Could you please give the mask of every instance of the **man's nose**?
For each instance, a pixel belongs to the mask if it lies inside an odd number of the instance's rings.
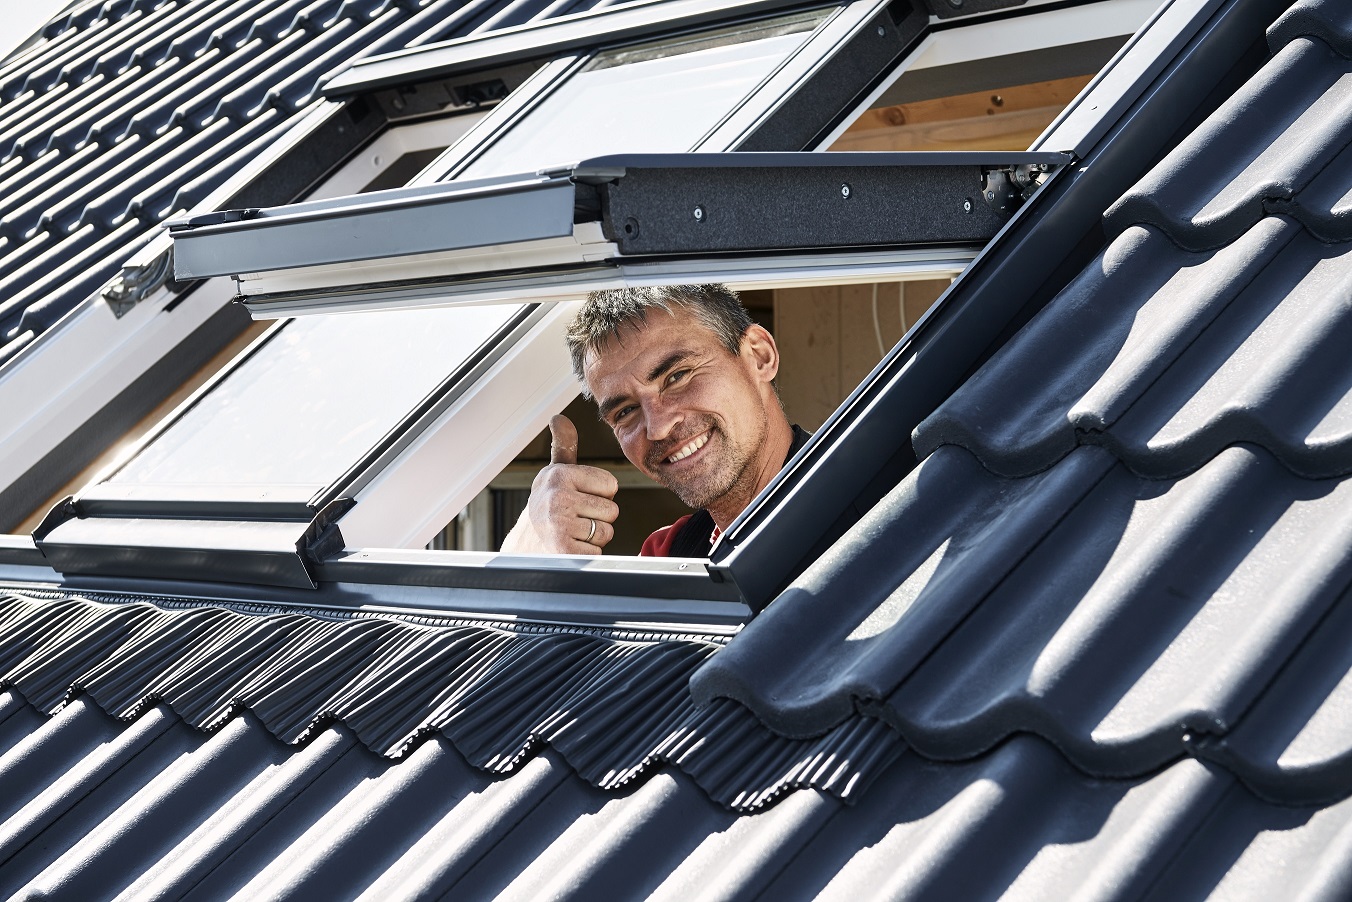
[[[647,436],[650,441],[662,441],[669,437],[684,418],[678,407],[657,396],[643,403]]]

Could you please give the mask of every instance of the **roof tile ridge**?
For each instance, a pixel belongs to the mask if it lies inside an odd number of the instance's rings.
[[[278,741],[296,750],[307,746],[329,728],[342,728],[368,751],[391,762],[404,761],[426,742],[442,736],[472,767],[498,778],[509,777],[548,749],[559,756],[584,782],[605,792],[625,792],[669,766],[680,770],[714,802],[741,814],[764,810],[798,789],[814,789],[850,803],[859,797],[906,748],[892,729],[881,721],[861,714],[818,738],[790,740],[768,731],[748,710],[732,708],[735,703],[686,718],[686,730],[649,744],[640,760],[619,768],[559,736],[532,734],[504,759],[486,762],[452,729],[423,724],[392,752],[373,747],[349,717],[332,710],[317,711],[297,735],[280,732],[258,708],[235,698],[211,720],[201,721],[159,693],[146,693],[129,708],[112,707],[86,688],[73,683],[56,709],[44,711],[12,680],[2,679],[0,691],[10,693],[22,707],[50,718],[81,698],[118,723],[131,724],[160,707],[197,732],[215,734],[243,716],[251,718]],[[702,734],[700,720],[712,721],[723,736]]]
[[[1251,411],[1243,409],[1227,409],[1188,440],[1189,451],[1165,452],[1155,449],[1137,451],[1109,430],[1084,430],[1076,427],[1077,447],[1095,446],[1107,450],[1133,477],[1150,482],[1176,481],[1194,475],[1230,448],[1248,449],[1270,458],[1294,478],[1315,482],[1342,479],[1352,475],[1352,439],[1321,448],[1292,447]]]
[[[1189,752],[1197,758],[1211,762],[1234,774],[1251,793],[1266,801],[1283,805],[1327,805],[1346,799],[1352,786],[1352,746],[1315,764],[1284,763],[1285,753],[1272,754],[1270,762],[1262,745],[1254,749],[1252,739],[1255,734],[1270,742],[1274,728],[1269,714],[1273,708],[1286,708],[1290,703],[1292,683],[1301,684],[1301,695],[1308,695],[1308,683],[1303,680],[1310,667],[1326,666],[1319,647],[1343,646],[1347,624],[1352,612],[1352,585],[1344,588],[1339,600],[1328,607],[1309,629],[1283,664],[1275,670],[1224,735],[1188,737]],[[1249,757],[1255,750],[1260,753],[1257,759]]]
[[[1268,47],[1275,53],[1287,44],[1301,37],[1317,39],[1325,43],[1337,54],[1348,59],[1352,59],[1352,13],[1346,3],[1339,0],[1300,0],[1284,12],[1267,30]]]
[[[1328,60],[1340,58],[1328,44],[1313,38],[1283,45],[1224,102],[1196,126],[1106,209],[1101,220],[1110,239],[1118,236],[1135,224],[1151,224],[1163,230],[1180,248],[1192,251],[1213,250],[1232,242],[1267,215],[1286,214],[1301,220],[1321,240],[1352,240],[1349,216],[1322,216],[1305,208],[1299,198],[1313,186],[1321,173],[1337,165],[1352,142],[1346,111],[1348,101],[1317,93],[1298,98],[1304,105],[1286,106],[1281,113],[1293,112],[1291,119],[1281,119],[1282,132],[1277,142],[1302,162],[1298,175],[1280,167],[1272,174],[1244,170],[1269,149],[1264,142],[1250,148],[1255,157],[1234,157],[1244,165],[1231,172],[1229,158],[1218,164],[1215,148],[1229,145],[1244,122],[1252,123],[1272,97],[1283,97],[1299,84],[1303,89],[1333,91],[1310,73]],[[1223,175],[1247,175],[1241,191],[1216,180],[1218,167]],[[1333,106],[1323,117],[1305,121],[1300,114],[1320,104]],[[1308,132],[1299,143],[1280,139],[1303,128]],[[1198,180],[1216,193],[1200,196],[1192,182]]]
[[[969,419],[968,408],[982,397],[990,380],[1000,381],[1008,366],[1027,366],[1027,356],[1046,344],[1046,328],[1068,309],[1073,312],[1087,290],[1075,279],[959,389],[914,429],[912,438],[917,455],[926,459],[944,443],[961,447],[977,458],[983,469],[998,477],[1020,479],[1042,474],[1080,448],[1099,446],[1130,464],[1110,433],[1149,393],[1236,300],[1259,273],[1266,260],[1288,246],[1299,232],[1299,227],[1288,227],[1276,217],[1249,230],[1248,234],[1271,233],[1276,240],[1263,257],[1243,255],[1238,266],[1228,268],[1225,280],[1211,282],[1212,294],[1198,315],[1181,319],[1165,344],[1142,345],[1136,356],[1151,352],[1134,366],[1130,392],[1104,410],[1077,412],[1077,406],[1096,391],[1101,372],[1088,384],[1080,387],[1080,400],[1054,404],[1059,426],[1034,433],[1030,440],[1026,429],[1014,440],[1008,437],[1008,430],[993,427],[980,417]],[[1120,245],[1119,267],[1136,254],[1157,253],[1144,243],[1156,235],[1185,254],[1206,255],[1206,261],[1217,259],[1217,252],[1181,249],[1167,231],[1152,223],[1131,226],[1144,238],[1129,242],[1127,232],[1107,245],[1096,259],[1102,259]],[[1243,248],[1224,252],[1239,257]],[[1015,442],[1002,447],[1000,441]]]

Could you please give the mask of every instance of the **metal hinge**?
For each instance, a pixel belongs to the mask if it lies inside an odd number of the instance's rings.
[[[120,319],[148,295],[162,287],[175,294],[181,292],[185,286],[173,280],[173,244],[168,244],[145,263],[136,263],[136,259],[144,259],[146,255],[140,254],[125,266],[104,287],[100,293],[116,317]]]
[[[982,195],[987,205],[1003,215],[1011,215],[1025,201],[1048,176],[1052,168],[1048,163],[1035,163],[987,170],[983,177]]]

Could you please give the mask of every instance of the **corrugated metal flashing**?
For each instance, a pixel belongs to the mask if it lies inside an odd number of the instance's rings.
[[[341,721],[364,746],[385,757],[400,758],[433,733],[447,736],[471,764],[496,775],[515,772],[548,744],[583,778],[604,789],[620,788],[663,761],[687,771],[712,798],[739,811],[763,806],[795,787],[809,786],[851,800],[903,749],[894,732],[875,718],[858,718],[815,737],[793,740],[773,734],[741,707],[727,703],[696,708],[685,687],[690,674],[720,646],[720,638],[597,634],[560,627],[536,631],[499,622],[443,624],[434,615],[407,618],[290,613],[258,615],[216,607],[163,608],[146,602],[108,603],[54,593],[48,598],[12,592],[0,597],[0,687],[13,688],[38,710],[53,714],[75,698],[85,698],[117,718],[131,720],[160,703],[197,730],[218,730],[246,709],[283,743],[303,744],[327,724]]]

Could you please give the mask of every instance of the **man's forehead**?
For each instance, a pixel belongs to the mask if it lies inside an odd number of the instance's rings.
[[[588,349],[584,357],[584,370],[590,373],[599,367],[607,369],[621,359],[633,359],[659,351],[672,349],[670,327],[679,327],[682,335],[696,344],[703,340],[718,342],[718,337],[707,325],[690,312],[680,307],[650,309],[645,319],[628,320],[606,336],[598,345]]]

